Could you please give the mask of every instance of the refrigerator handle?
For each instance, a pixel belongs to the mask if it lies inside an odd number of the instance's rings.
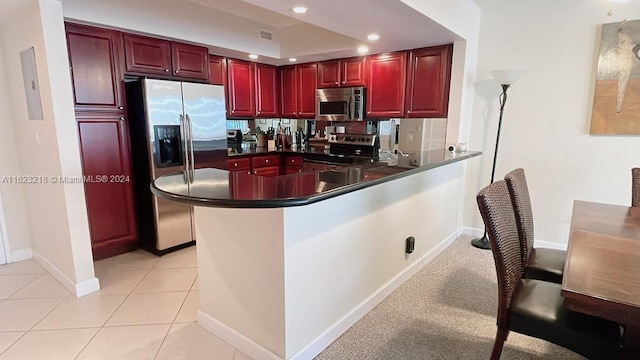
[[[183,149],[184,154],[183,158],[187,161],[185,161],[187,165],[184,167],[183,172],[183,179],[184,183],[188,183],[188,175],[187,171],[188,167],[188,159],[187,136],[187,131],[184,117],[181,113],[179,117],[180,119],[180,130]]]
[[[188,166],[189,171],[190,171],[189,175],[189,179],[190,183],[193,183],[194,179],[195,163],[194,155],[193,136],[193,129],[192,122],[190,118],[189,114],[186,114],[186,121],[188,124],[189,139],[190,155],[190,159],[191,163]]]

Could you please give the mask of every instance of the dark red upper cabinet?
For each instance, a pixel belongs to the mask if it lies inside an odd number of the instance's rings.
[[[331,60],[331,61],[318,62],[317,75],[318,73],[317,86],[319,88],[326,88],[337,87],[341,85],[341,78],[340,74],[341,70],[341,60]]]
[[[256,94],[256,117],[261,118],[279,117],[278,95],[278,72],[276,67],[274,66],[262,64],[255,64]]]
[[[129,34],[124,33],[124,38],[125,60],[126,65],[125,69],[126,73],[138,75],[158,75],[164,77],[177,77],[185,79],[201,80],[205,81],[209,81],[209,67],[208,48],[160,39]]]
[[[221,85],[226,86],[227,72],[226,65],[226,61],[224,57],[217,56],[213,55],[209,55],[209,83],[215,85]]]
[[[298,118],[313,119],[315,118],[316,97],[317,79],[317,63],[310,63],[306,64],[297,65],[298,79]]]
[[[372,118],[404,117],[405,86],[407,67],[407,52],[396,52],[376,55],[368,57],[367,66],[367,117]]]
[[[123,103],[120,65],[122,60],[122,35],[115,31],[74,24],[66,23],[66,33],[71,74],[74,91],[74,99],[76,110],[123,111]]]
[[[452,45],[445,45],[410,51],[407,83],[405,108],[407,117],[422,118],[426,117],[435,118],[447,117],[451,70],[452,54]]]
[[[345,87],[358,86],[365,86],[366,64],[366,57],[357,57],[355,58],[341,59],[341,76],[340,85]]]
[[[298,103],[297,74],[296,66],[291,66],[286,66],[279,68],[280,80],[281,84],[280,89],[280,94],[281,116],[287,118],[296,118],[298,115],[298,108],[297,101]]]
[[[177,77],[208,81],[209,77],[208,48],[181,43],[171,42],[172,63],[173,75]]]
[[[227,90],[229,107],[228,111],[229,117],[254,117],[256,112],[255,101],[254,72],[254,63],[246,61],[234,59],[228,59],[227,67],[228,71],[228,83]]]
[[[366,64],[365,57],[357,57],[355,58],[351,58],[326,61],[318,63],[318,88],[342,87],[359,86],[365,86],[365,66]]]
[[[167,76],[171,75],[171,47],[169,41],[129,34],[124,33],[124,39],[126,66],[126,73],[154,74]]]

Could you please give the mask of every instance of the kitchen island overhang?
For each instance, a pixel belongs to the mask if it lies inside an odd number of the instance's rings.
[[[441,162],[430,161],[423,170],[412,169],[403,176],[392,174],[385,182],[380,178],[369,181],[370,185],[347,191],[338,187],[326,190],[325,197],[305,196],[307,203],[285,206],[272,205],[252,208],[246,204],[262,200],[244,200],[243,206],[224,206],[230,199],[219,202],[194,200],[200,296],[199,324],[254,359],[310,359],[314,357],[412,275],[449,245],[461,232],[461,200],[465,187],[465,160],[481,154],[475,151],[460,157],[444,155]],[[413,235],[416,240],[414,253],[405,254],[405,238]],[[296,198],[281,198],[276,201],[289,204]],[[179,193],[173,198],[178,201],[189,200]]]
[[[397,165],[389,166],[382,162],[370,164],[336,166],[336,169],[292,174],[275,177],[265,177],[237,172],[208,168],[195,170],[191,181],[187,181],[188,176],[181,174],[162,176],[151,183],[150,187],[153,194],[158,197],[191,205],[230,208],[275,208],[307,205],[422,172],[481,155],[480,151],[473,151],[458,153],[441,150],[432,150],[404,157],[399,157]],[[317,186],[304,185],[304,190],[298,192],[268,191],[261,189],[254,192],[239,194],[233,192],[233,176],[245,178],[251,187],[281,187],[290,183],[307,181],[311,174],[334,174],[343,172],[346,178],[338,179],[330,189],[321,189]],[[355,178],[348,173],[358,172]],[[323,182],[319,175],[315,182]]]

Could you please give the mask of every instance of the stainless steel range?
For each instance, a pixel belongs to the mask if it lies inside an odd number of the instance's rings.
[[[378,161],[379,157],[379,139],[377,135],[363,134],[333,133],[329,135],[328,143],[323,152],[315,152],[305,153],[304,157],[305,161],[312,161],[330,164],[355,164],[368,163]]]

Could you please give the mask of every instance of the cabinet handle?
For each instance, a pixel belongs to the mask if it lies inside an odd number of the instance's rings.
[[[169,72],[169,69],[167,68],[163,70],[166,72]]]
[[[247,174],[250,175],[251,173],[251,171],[248,171]]]
[[[343,80],[342,83],[343,84],[345,84],[347,82]]]
[[[124,121],[125,119],[124,115],[123,117],[122,115],[119,119],[119,120]]]
[[[175,74],[178,74],[179,72],[179,70],[175,70]]]
[[[269,163],[269,160],[267,159],[264,161],[267,163]]]
[[[411,112],[413,111],[409,110],[408,109],[407,114],[411,114]]]
[[[237,167],[239,165],[236,163],[234,163],[234,167]]]

